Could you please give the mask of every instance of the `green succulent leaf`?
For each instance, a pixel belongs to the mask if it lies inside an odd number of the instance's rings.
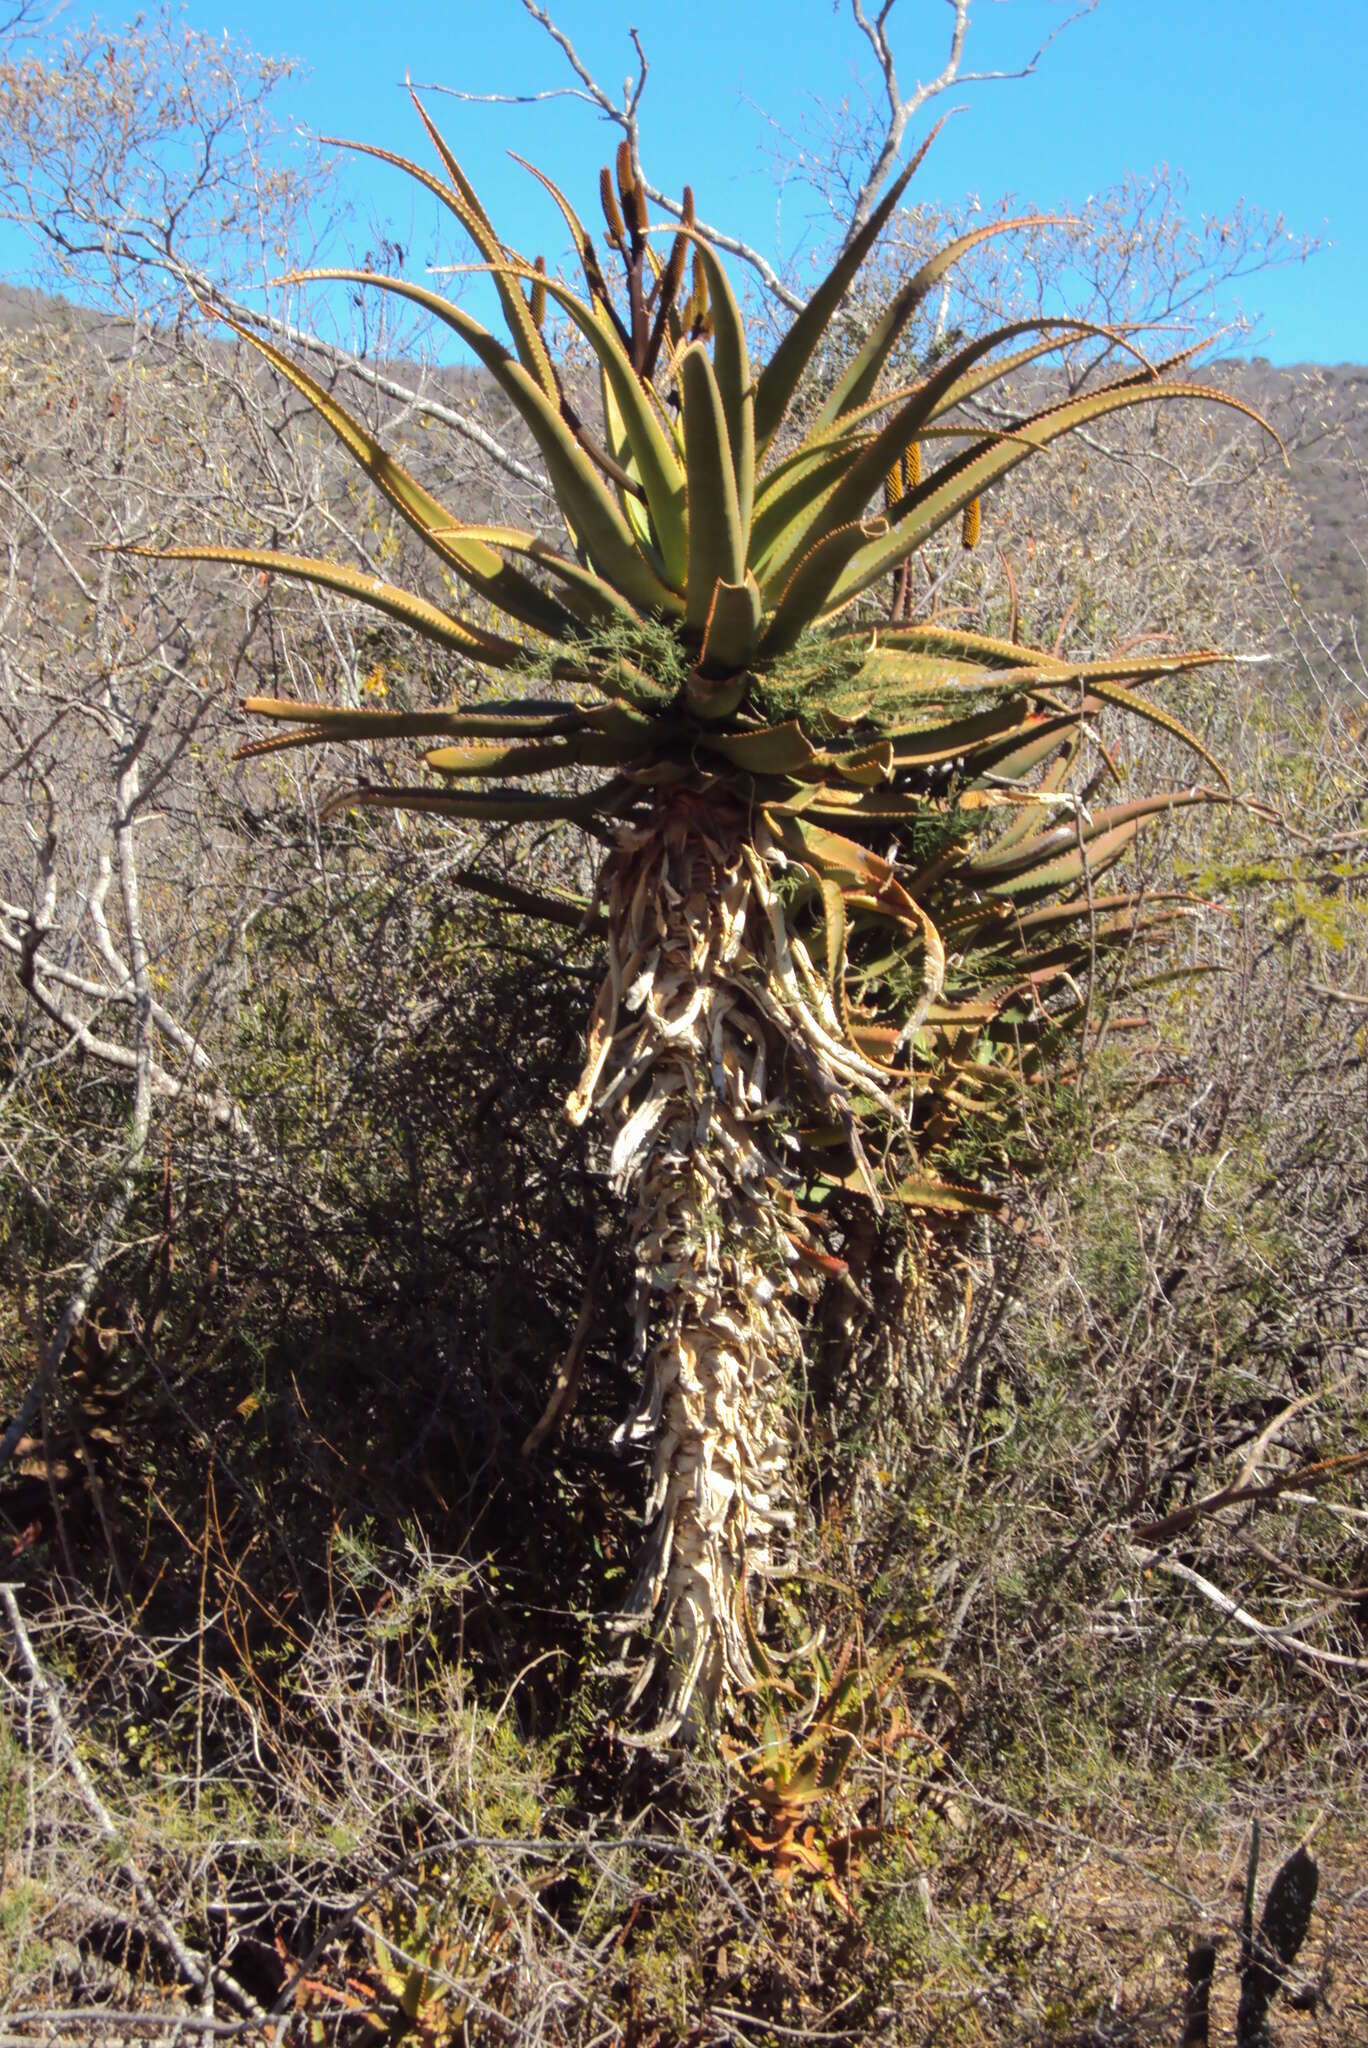
[[[710,749],[734,766],[756,775],[775,776],[791,775],[808,767],[816,757],[816,751],[795,720],[779,725],[729,733],[709,739]]]
[[[1000,848],[991,848],[972,857],[967,868],[977,880],[992,884],[1050,857],[1058,849],[1096,843],[1117,829],[1135,826],[1146,819],[1182,808],[1213,801],[1216,793],[1201,787],[1162,793],[1088,813],[1080,804],[1073,804],[1067,821],[1052,825],[1004,853]]]
[[[881,518],[856,520],[825,533],[794,566],[783,585],[763,637],[761,654],[770,661],[790,651],[810,628],[847,564],[862,548],[885,532],[888,523]]]
[[[764,479],[757,495],[748,541],[748,561],[762,583],[770,579],[775,563],[789,560],[797,537],[847,473],[852,456],[868,444],[868,436],[832,439],[798,451],[794,459]]]
[[[745,531],[742,525],[735,470],[722,398],[713,366],[702,344],[694,343],[684,350],[679,369],[689,500],[689,552],[685,619],[688,629],[702,639],[710,617],[718,584],[741,585],[745,579]]]
[[[357,742],[373,743],[381,739],[441,735],[454,738],[540,742],[586,734],[598,735],[605,746],[618,745],[626,756],[634,740],[639,745],[658,733],[655,722],[619,703],[585,709],[543,701],[505,705],[488,704],[476,712],[446,706],[407,712],[380,709],[314,705],[265,697],[252,697],[245,700],[243,710],[297,728],[280,736],[248,743],[237,750],[236,758],[249,758],[308,745]]]
[[[428,638],[490,666],[508,669],[526,660],[523,646],[456,618],[417,595],[370,575],[329,561],[268,549],[175,546],[157,549],[131,548],[122,551],[155,559],[214,562],[303,581],[352,598],[408,626]]]
[[[941,394],[928,417],[928,423],[942,419],[945,414],[1064,345],[1069,336],[1047,333],[1033,343],[1006,356],[968,368]],[[1057,326],[1083,336],[1102,338],[1135,356],[1145,376],[1154,375],[1154,365],[1127,337],[1127,329],[1066,320],[1058,322],[1042,321],[1030,324],[1045,330]],[[1000,330],[999,339],[1005,339],[1012,330]]]
[[[907,1207],[964,1214],[994,1214],[1000,1212],[1003,1205],[1000,1197],[987,1190],[943,1180],[930,1173],[922,1172],[904,1178],[886,1190],[892,1199]],[[858,1192],[861,1184],[858,1174],[851,1174],[841,1184]]]
[[[704,674],[728,677],[747,667],[755,657],[761,634],[762,614],[761,594],[753,576],[748,571],[740,583],[719,582],[715,585],[712,605],[705,629],[699,665]]]
[[[1202,398],[1224,404],[1266,426],[1260,415],[1242,401],[1202,385],[1162,382],[1157,378],[1139,383],[1130,379],[1042,410],[1006,434],[988,438],[936,471],[900,505],[890,533],[858,554],[832,595],[832,611],[842,608],[920,547],[938,529],[1025,460],[1067,434],[1107,416],[1139,405],[1183,398]]]
[[[576,624],[629,631],[642,625],[642,616],[612,584],[528,531],[508,527],[463,525],[457,528],[436,530],[434,540],[465,545],[484,542],[506,555],[521,556],[543,571],[560,587],[559,602],[575,621],[559,637],[573,637]]]
[[[663,430],[656,406],[651,402],[615,330],[603,309],[589,307],[552,279],[545,280],[545,291],[569,316],[595,352],[622,424],[622,430],[650,510],[653,537],[659,550],[666,578],[679,593],[684,591],[688,548],[685,479],[676,451]]]
[[[522,790],[501,790],[496,793],[473,791],[456,793],[430,788],[360,786],[340,793],[324,810],[325,820],[348,809],[375,808],[410,811],[491,824],[557,821],[580,822],[613,815],[628,792],[623,785],[613,782],[575,796],[557,796]]]
[[[894,463],[945,406],[974,364],[1020,334],[1050,330],[1040,352],[1047,353],[1071,337],[1085,334],[1114,339],[1113,331],[1089,322],[1023,320],[993,331],[966,346],[912,390],[860,452],[851,456],[836,487],[820,503],[816,512],[806,522],[796,521],[779,561],[790,559],[794,550],[811,548],[819,528],[831,529],[858,517]]]
[[[631,765],[640,751],[640,745],[587,731],[574,735],[542,741],[511,743],[492,740],[472,740],[459,745],[430,749],[424,756],[425,764],[435,772],[452,779],[534,775],[582,765],[621,768]]]
[[[1161,707],[1129,690],[1120,687],[1109,680],[1094,677],[1087,683],[1089,698],[1111,704],[1173,735],[1201,758],[1217,777],[1225,791],[1230,792],[1230,782],[1225,770],[1196,735],[1181,721]]]
[[[710,244],[690,228],[679,230],[692,242],[708,286],[713,320],[712,364],[725,423],[734,477],[740,527],[743,534],[749,530],[755,490],[756,441],[755,432],[755,382],[751,370],[743,320],[725,270]]]
[[[755,431],[758,452],[763,456],[783,422],[812,355],[827,334],[841,302],[944,123],[938,121],[905,169],[897,176],[861,228],[850,240],[786,333],[759,377],[756,394]]]

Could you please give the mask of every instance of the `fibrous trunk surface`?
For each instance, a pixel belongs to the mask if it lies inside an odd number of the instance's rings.
[[[754,1681],[748,1638],[764,1579],[779,1567],[792,1516],[787,1477],[804,1299],[816,1293],[823,1263],[795,1204],[780,1113],[804,1093],[843,1105],[843,1078],[830,1062],[851,1059],[816,1014],[821,992],[804,956],[796,963],[772,885],[773,850],[751,833],[741,809],[675,793],[649,826],[623,834],[605,879],[611,960],[591,1019],[587,1068],[568,1107],[575,1121],[597,1106],[613,1128],[610,1174],[633,1199],[635,1359],[643,1373],[640,1399],[617,1439],[654,1444],[646,1540],[635,1585],[614,1626],[641,1643],[629,1708],[659,1680],[664,1714],[646,1741],[669,1738],[689,1714]]]

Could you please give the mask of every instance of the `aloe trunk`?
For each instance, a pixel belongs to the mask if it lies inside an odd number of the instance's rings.
[[[766,966],[768,923],[757,883],[765,864],[741,814],[711,811],[693,791],[665,798],[647,824],[623,834],[607,879],[611,956],[591,1028],[590,1060],[569,1112],[580,1119],[595,1106],[612,1127],[612,1178],[632,1198],[634,1361],[643,1372],[640,1398],[617,1438],[652,1450],[646,1536],[634,1587],[613,1625],[631,1638],[644,1634],[628,1708],[663,1676],[663,1717],[651,1737],[672,1735],[692,1705],[752,1682],[747,1605],[778,1560],[794,1517],[788,1495],[789,1415],[802,1341],[796,1313],[814,1290],[813,1268],[802,1260],[769,1077],[781,1077],[786,1053]]]

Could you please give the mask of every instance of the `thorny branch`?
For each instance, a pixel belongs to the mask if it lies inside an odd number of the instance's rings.
[[[1181,1561],[1138,1545],[1130,1545],[1128,1554],[1141,1565],[1161,1572],[1191,1586],[1218,1610],[1251,1636],[1271,1648],[1299,1661],[1362,1673],[1368,1671],[1368,1658],[1346,1655],[1298,1640],[1291,1630],[1272,1627],[1251,1613],[1206,1577]]]

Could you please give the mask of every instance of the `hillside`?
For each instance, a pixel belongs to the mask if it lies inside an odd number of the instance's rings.
[[[1256,360],[1245,366],[1231,366],[1230,386],[1262,410],[1287,438],[1291,449],[1291,477],[1303,525],[1289,566],[1302,606],[1317,619],[1357,632],[1360,646],[1368,636],[1368,394],[1368,369],[1355,365],[1300,365],[1284,369]]]

